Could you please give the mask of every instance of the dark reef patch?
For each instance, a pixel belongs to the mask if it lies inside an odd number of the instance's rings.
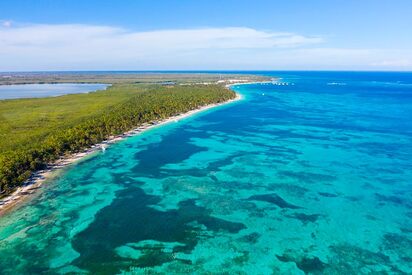
[[[412,255],[412,240],[405,235],[398,234],[392,233],[388,233],[383,236],[382,247],[384,250],[391,251],[394,253],[396,253],[399,257],[403,257],[408,255]]]
[[[344,198],[352,202],[355,202],[360,201],[361,198],[357,196],[345,196]]]
[[[405,227],[400,228],[401,232],[407,234],[412,233],[412,226],[407,228]]]
[[[299,181],[314,184],[312,183],[327,182],[331,182],[336,180],[336,177],[331,175],[316,173],[304,172],[284,171],[279,171],[278,174],[282,177],[293,178]]]
[[[324,272],[328,272],[325,274],[359,274],[359,270],[363,269],[367,269],[371,270],[369,274],[389,274],[386,272],[382,271],[382,267],[385,266],[390,270],[391,270],[390,274],[407,274],[400,269],[395,263],[392,263],[389,257],[381,252],[373,252],[356,246],[346,245],[337,245],[329,247],[331,252],[333,256],[329,256],[329,268]]]
[[[173,252],[181,252],[189,253],[197,243],[199,238],[205,237],[201,229],[193,225],[195,223],[204,225],[210,231],[216,232],[223,231],[235,234],[246,227],[242,224],[227,221],[210,216],[210,212],[206,208],[197,206],[194,199],[180,202],[178,210],[160,211],[150,208],[161,200],[157,197],[145,194],[139,187],[130,187],[119,192],[116,200],[109,206],[100,211],[93,222],[89,227],[77,235],[72,242],[73,248],[81,254],[74,262],[74,265],[94,273],[118,273],[121,269],[131,265],[142,267],[154,266],[173,260],[170,253],[163,252],[160,247],[156,250],[147,250],[150,255],[143,256],[138,259],[126,259],[119,256],[115,253],[115,248],[131,243],[135,243],[146,240],[153,240],[161,242],[178,242],[185,245],[174,248]]]
[[[289,203],[287,202],[282,198],[278,195],[274,193],[271,194],[254,195],[250,197],[249,196],[248,200],[255,201],[262,201],[270,203],[275,205],[281,208],[298,209],[303,208]]]
[[[282,191],[286,192],[291,195],[301,197],[305,195],[305,194],[310,190],[306,188],[298,185],[290,184],[271,184],[267,189],[271,191],[280,190],[284,190]]]
[[[161,141],[157,143],[151,143],[146,146],[145,150],[140,151],[135,154],[134,158],[138,164],[133,169],[134,175],[143,175],[147,177],[149,175],[155,177],[162,177],[161,171],[159,168],[166,164],[173,163],[178,163],[197,153],[208,150],[205,148],[199,147],[190,143],[190,139],[194,138],[186,135],[184,131],[172,131],[170,134],[163,136]],[[196,134],[194,137],[197,137],[202,134]],[[175,145],[180,144],[179,147]]]
[[[381,202],[388,202],[393,204],[402,205],[409,207],[411,207],[410,206],[407,200],[399,196],[391,195],[384,195],[377,193],[375,193],[376,198]]]
[[[251,233],[240,238],[239,237],[239,241],[245,242],[253,244],[257,243],[258,240],[261,236],[262,235],[256,232],[252,232],[254,233]]]
[[[375,217],[375,216],[367,214],[368,215],[365,215],[366,218],[370,220],[375,221],[379,219]]]
[[[196,177],[210,177],[213,181],[217,182],[218,178],[213,174],[216,172],[221,170],[221,168],[229,165],[233,164],[235,158],[240,155],[232,155],[221,159],[217,161],[211,162],[208,164],[207,168],[203,169],[196,168],[182,169],[175,169],[159,168],[160,172],[156,177],[160,179],[169,177],[186,176],[190,175]]]
[[[324,270],[326,266],[326,264],[321,261],[318,257],[313,257],[315,258],[304,258],[300,261],[296,263],[299,269],[303,270],[306,273],[318,273]]]
[[[295,258],[287,254],[279,256],[277,254],[276,256],[280,261],[285,262],[295,262],[296,266],[307,274],[323,274],[323,272],[328,265],[320,260],[318,257],[299,257]]]
[[[293,213],[295,214],[285,216],[287,217],[299,220],[300,221],[305,225],[310,222],[313,223],[317,221],[320,216],[323,216],[319,214],[311,214],[297,213]]]
[[[330,197],[328,198],[338,197],[338,195],[333,193],[323,192],[318,192],[318,194],[324,197]]]

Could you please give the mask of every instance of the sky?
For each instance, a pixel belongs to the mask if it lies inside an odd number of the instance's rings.
[[[266,0],[121,0],[0,0],[0,71],[133,70],[357,70],[412,71],[412,0],[290,0],[286,1]]]

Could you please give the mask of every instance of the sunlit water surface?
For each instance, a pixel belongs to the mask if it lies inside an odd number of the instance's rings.
[[[35,198],[0,220],[0,274],[33,273],[94,273],[103,274],[152,272],[169,274],[191,272],[262,274],[352,274],[369,273],[412,274],[412,73],[275,73],[282,78],[280,83],[237,86],[235,90],[245,96],[243,101],[213,110],[180,122],[167,125],[121,142],[94,156],[65,170],[58,178],[48,183]]]

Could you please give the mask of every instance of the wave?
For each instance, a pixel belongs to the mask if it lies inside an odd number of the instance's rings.
[[[344,86],[348,84],[344,82],[343,82],[331,82],[326,84],[329,86]]]

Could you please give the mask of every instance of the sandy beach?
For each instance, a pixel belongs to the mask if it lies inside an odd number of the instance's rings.
[[[175,123],[183,119],[215,107],[228,104],[235,101],[241,100],[242,96],[237,93],[235,98],[225,102],[217,104],[210,104],[197,109],[162,120],[149,123],[143,124],[136,128],[120,135],[110,137],[106,140],[98,144],[96,144],[88,148],[81,152],[62,157],[53,163],[49,164],[46,169],[35,172],[26,182],[23,186],[17,188],[12,194],[0,199],[0,217],[21,204],[23,202],[30,198],[41,186],[45,181],[51,179],[56,176],[61,169],[82,159],[106,148],[112,144],[120,141],[126,138],[140,134],[143,132],[168,123]]]

